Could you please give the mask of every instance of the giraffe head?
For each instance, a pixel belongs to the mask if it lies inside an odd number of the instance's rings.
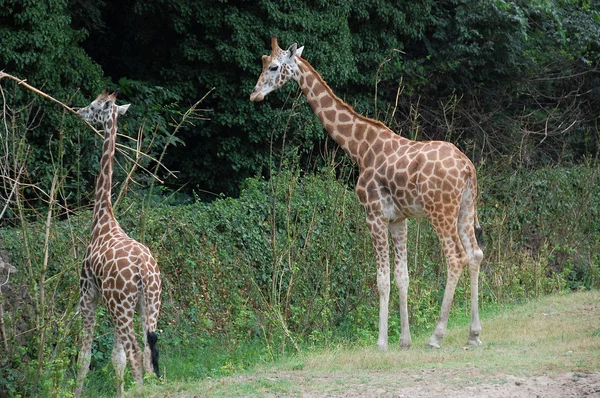
[[[267,94],[281,87],[295,75],[298,69],[297,57],[301,56],[304,47],[297,48],[297,43],[292,44],[287,50],[283,50],[277,45],[277,36],[272,36],[271,41],[272,50],[270,56],[262,55],[262,63],[263,67],[262,72],[255,87],[250,96],[250,101],[262,101]]]
[[[119,115],[125,114],[130,105],[128,104],[119,106],[115,104],[116,98],[118,94],[118,90],[110,94],[105,89],[104,92],[97,97],[91,104],[84,108],[80,108],[77,112],[80,118],[92,124],[102,124],[104,127],[112,119],[115,112]]]

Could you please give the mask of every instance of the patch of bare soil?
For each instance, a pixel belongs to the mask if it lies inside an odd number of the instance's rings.
[[[491,381],[463,380],[463,384],[449,383],[438,381],[431,382],[424,380],[409,387],[401,388],[395,392],[385,393],[377,396],[390,396],[411,398],[430,397],[471,398],[518,398],[533,397],[538,398],[555,397],[559,398],[576,397],[600,397],[600,373],[587,374],[583,373],[566,373],[550,377],[546,376],[524,377],[510,375]]]
[[[289,382],[292,387],[290,393],[267,395],[281,397],[291,396],[312,397],[366,397],[425,398],[437,397],[456,398],[551,398],[600,397],[600,373],[566,373],[547,376],[516,376],[508,374],[483,374],[475,369],[452,370],[448,369],[430,369],[426,370],[393,373],[389,372],[358,372],[354,374],[331,374],[324,376],[309,374],[302,371],[279,372],[263,375],[262,380]]]

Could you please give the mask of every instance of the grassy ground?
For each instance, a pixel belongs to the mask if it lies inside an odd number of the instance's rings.
[[[482,339],[485,343],[479,347],[467,347],[468,322],[462,321],[456,325],[450,325],[441,349],[433,350],[425,347],[427,336],[413,336],[414,346],[409,350],[402,350],[393,344],[389,352],[381,353],[374,347],[337,347],[330,349],[303,353],[272,364],[258,366],[249,372],[225,378],[194,381],[167,380],[161,384],[154,382],[139,392],[131,391],[129,396],[162,397],[231,396],[374,396],[419,397],[437,393],[450,397],[495,396],[532,396],[558,393],[562,396],[570,396],[568,388],[585,388],[574,392],[576,397],[582,391],[600,395],[600,298],[600,291],[590,291],[557,296],[551,296],[484,317]]]

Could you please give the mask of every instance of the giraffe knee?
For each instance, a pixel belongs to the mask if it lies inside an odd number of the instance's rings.
[[[469,261],[469,269],[471,272],[474,271],[479,271],[479,267],[483,259],[483,252],[479,249],[475,249],[473,252]]]
[[[378,290],[380,294],[389,294],[390,288],[390,273],[389,269],[387,270],[379,270],[377,274],[377,282]]]
[[[123,373],[126,366],[126,356],[125,351],[121,348],[117,347],[113,350],[112,357],[113,365],[115,369],[116,376],[121,378],[123,377]]]
[[[482,250],[478,249],[477,248],[474,252],[473,259],[474,263],[475,263],[478,265],[482,262],[483,258],[483,254]]]

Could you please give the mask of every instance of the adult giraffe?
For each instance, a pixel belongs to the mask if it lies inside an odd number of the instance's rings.
[[[281,87],[291,79],[297,82],[312,108],[330,135],[359,166],[360,172],[355,189],[359,200],[364,207],[378,266],[377,279],[380,303],[378,349],[388,349],[388,315],[390,280],[388,232],[391,236],[395,251],[395,280],[400,297],[401,330],[400,347],[410,347],[412,343],[408,321],[407,296],[409,281],[407,263],[407,218],[425,217],[431,222],[442,244],[447,263],[447,281],[439,319],[434,332],[428,341],[429,346],[439,348],[440,340],[445,336],[448,318],[456,286],[463,269],[468,264],[470,273],[472,316],[468,344],[480,345],[481,326],[478,311],[478,274],[483,255],[477,243],[476,234],[481,232],[475,207],[477,192],[476,171],[471,161],[451,143],[438,141],[418,142],[401,137],[379,122],[360,115],[335,95],[322,78],[308,62],[301,57],[303,48],[293,44],[286,50],[281,50],[274,35],[271,41],[272,53],[262,57],[262,72],[250,97],[250,101],[262,101],[267,94]]]
[[[115,218],[111,203],[111,188],[117,128],[117,117],[127,111],[129,104],[119,106],[115,104],[117,93],[110,94],[105,90],[88,106],[79,110],[78,114],[83,120],[104,125],[104,140],[99,173],[96,183],[91,242],[87,248],[80,275],[80,310],[83,322],[84,336],[78,362],[80,368],[76,385],[75,397],[81,397],[84,379],[89,369],[97,302],[102,299],[112,319],[115,329],[112,357],[115,374],[117,396],[123,395],[123,380],[127,359],[129,359],[132,374],[138,386],[143,385],[142,364],[146,372],[154,372],[159,376],[156,324],[160,308],[161,280],[159,269],[148,248],[126,235]],[[133,319],[137,307],[142,320],[144,332],[144,350],[143,355],[134,336]]]

